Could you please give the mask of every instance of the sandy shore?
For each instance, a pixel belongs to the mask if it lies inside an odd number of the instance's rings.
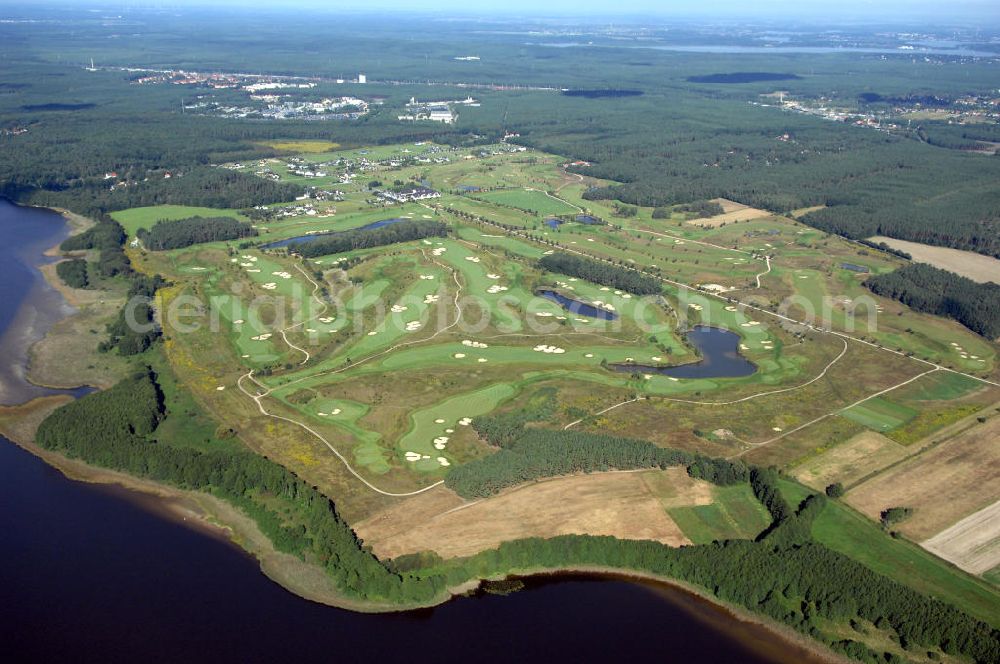
[[[334,585],[323,569],[276,550],[254,521],[225,501],[205,493],[184,490],[119,472],[94,466],[39,447],[33,442],[36,428],[53,410],[73,399],[68,394],[38,398],[20,406],[0,406],[0,433],[73,480],[119,488],[122,497],[155,514],[230,543],[256,558],[264,574],[289,591],[306,599],[334,607],[365,613],[397,612],[435,606],[473,591],[480,585],[474,580],[449,589],[435,600],[424,604],[405,605],[370,602],[344,596]],[[797,660],[822,663],[848,661],[787,627],[720,601],[698,588],[664,577],[612,568],[579,567],[558,569],[536,568],[517,571],[519,576],[581,574],[644,583],[656,587],[683,591],[747,626],[749,632],[739,638],[766,656],[768,644],[771,654],[789,654],[789,649],[802,656]],[[91,292],[67,288],[57,276],[53,265],[43,272],[48,282],[75,306],[88,304],[83,297]],[[67,220],[74,234],[94,225],[92,220],[64,210],[58,210]],[[57,246],[45,252],[50,256],[62,255]],[[778,640],[762,638],[764,634],[777,636]],[[762,633],[750,635],[755,630]]]

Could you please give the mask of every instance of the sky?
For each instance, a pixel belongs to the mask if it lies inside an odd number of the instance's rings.
[[[493,15],[518,13],[554,16],[631,16],[654,15],[680,17],[723,18],[754,17],[764,19],[839,19],[847,21],[892,18],[906,20],[931,18],[945,22],[956,19],[980,19],[993,25],[1000,21],[1000,0],[658,0],[616,0],[612,2],[587,0],[453,0],[61,0],[60,4],[82,7],[169,7],[208,6],[273,9],[298,7],[330,11],[345,10],[374,12],[392,10],[403,10],[464,15],[477,14]],[[24,4],[24,0],[0,0],[0,9],[4,5]]]

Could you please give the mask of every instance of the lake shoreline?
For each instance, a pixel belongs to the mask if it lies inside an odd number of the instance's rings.
[[[10,441],[72,480],[110,488],[120,498],[131,502],[155,515],[225,542],[255,559],[262,573],[290,593],[316,603],[360,613],[397,613],[435,607],[476,591],[483,579],[475,579],[448,589],[433,601],[420,604],[383,604],[347,597],[335,588],[323,569],[276,550],[251,519],[224,501],[208,494],[180,489],[124,473],[91,465],[42,448],[34,443],[34,432],[41,421],[56,408],[72,400],[67,394],[35,398],[21,405],[0,406],[0,430]],[[659,589],[696,598],[742,624],[756,628],[813,656],[817,662],[842,662],[846,660],[814,641],[785,626],[709,595],[707,591],[677,580],[637,571],[617,568],[572,566],[564,568],[527,568],[489,577],[494,579],[520,576],[539,577],[580,574],[589,577],[656,585]],[[81,232],[96,222],[66,210],[50,209],[67,220],[71,234]],[[41,270],[46,281],[66,299],[64,289],[54,269]],[[45,252],[45,256],[58,256],[62,253],[57,245]],[[81,315],[78,308],[62,320]],[[48,336],[48,332],[32,344],[32,349]]]

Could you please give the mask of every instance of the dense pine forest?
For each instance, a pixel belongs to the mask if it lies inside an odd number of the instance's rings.
[[[409,220],[367,230],[351,230],[325,236],[318,236],[318,239],[289,245],[289,252],[296,253],[309,258],[361,249],[381,246],[431,237],[443,237],[448,234],[449,226],[441,222],[426,220]]]
[[[785,501],[776,471],[745,467],[721,459],[703,460],[698,472],[706,479],[727,483],[748,482],[773,518],[771,526],[755,540],[735,540],[674,549],[652,541],[625,541],[607,537],[578,536],[517,540],[473,556],[400,572],[399,566],[384,563],[366,551],[328,498],[281,466],[248,451],[229,449],[203,451],[156,436],[164,418],[180,416],[167,412],[155,373],[144,369],[104,392],[95,393],[59,408],[41,424],[36,438],[40,446],[92,463],[183,488],[209,492],[233,504],[253,518],[277,549],[321,566],[346,595],[373,600],[404,603],[432,601],[449,587],[476,578],[528,569],[597,566],[643,571],[694,584],[720,599],[768,616],[830,646],[834,650],[864,662],[894,661],[892,654],[875,651],[858,640],[826,634],[826,624],[861,621],[898,633],[900,646],[913,653],[930,647],[983,664],[1000,659],[1000,631],[940,601],[928,598],[812,540],[812,521],[826,508],[826,497],[814,494],[797,507]],[[524,435],[560,441],[562,449],[572,455],[577,444],[586,457],[613,439],[574,432],[550,432],[536,429]],[[630,449],[663,450],[641,440],[622,442],[607,461]]]
[[[649,295],[662,293],[662,285],[657,279],[645,276],[634,270],[609,264],[563,252],[558,252],[543,257],[538,264],[542,270],[568,275],[638,295]]]
[[[148,249],[157,251],[181,248],[199,243],[230,240],[256,236],[258,232],[251,225],[229,217],[217,217],[211,218],[193,217],[186,219],[171,221],[159,221],[150,229],[139,229],[137,236]]]
[[[871,277],[865,283],[874,293],[898,300],[915,310],[953,318],[971,330],[989,339],[1000,339],[1000,285],[992,283],[978,283],[950,272],[925,264],[913,263],[889,273]]]

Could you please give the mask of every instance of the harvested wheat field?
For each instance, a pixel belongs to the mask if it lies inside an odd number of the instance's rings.
[[[1000,260],[978,253],[956,249],[929,245],[881,236],[875,236],[868,239],[877,243],[883,242],[893,248],[910,254],[914,262],[926,263],[938,268],[950,271],[980,283],[991,282],[1000,284]]]
[[[969,516],[922,543],[924,548],[973,574],[982,574],[1000,564],[1000,500]]]
[[[726,199],[718,198],[711,201],[719,203],[725,211],[721,214],[706,218],[690,220],[686,223],[705,228],[712,228],[738,221],[745,221],[773,216],[771,212],[754,208]]]
[[[985,508],[1000,498],[1000,417],[994,417],[985,423],[974,427],[941,444],[904,461],[847,492],[847,502],[863,513],[877,520],[881,511],[894,506],[908,507],[914,510],[913,516],[900,524],[898,530],[912,539],[923,540],[944,530],[967,516]]]
[[[863,431],[844,443],[802,463],[791,472],[795,478],[814,489],[821,490],[830,484],[840,482],[848,486],[862,479],[866,476],[888,466],[905,457],[908,452],[906,448],[883,435],[872,431]]]
[[[444,490],[414,497],[356,525],[356,531],[378,556],[390,558],[409,553],[431,550],[445,557],[464,556],[495,547],[505,541],[528,537],[549,537],[566,534],[610,535],[625,539],[650,539],[674,546],[689,544],[689,540],[666,512],[660,497],[643,478],[647,475],[660,475],[652,485],[669,484],[678,489],[670,503],[700,504],[711,500],[711,488],[707,483],[690,478],[682,467],[662,471],[614,472],[558,478],[521,486],[487,499],[449,507]],[[428,515],[430,505],[443,509],[432,516]],[[688,502],[677,498],[684,495],[692,496]]]

